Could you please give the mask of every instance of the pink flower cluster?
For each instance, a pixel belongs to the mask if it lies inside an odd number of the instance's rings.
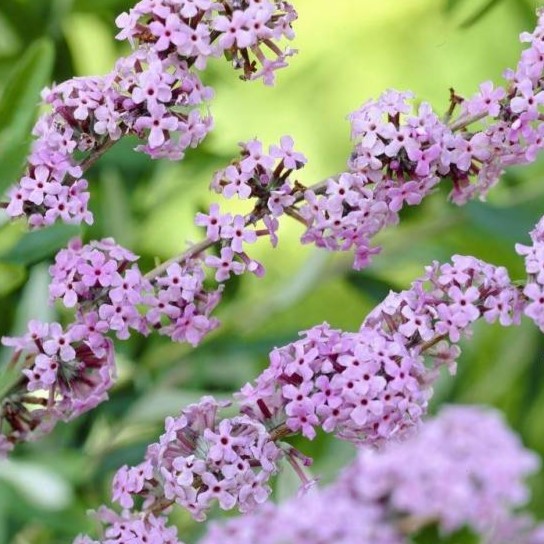
[[[172,263],[163,274],[153,278],[153,290],[145,295],[144,302],[148,309],[145,315],[146,321],[151,328],[177,342],[186,342],[194,346],[198,345],[205,336],[219,326],[219,321],[210,315],[220,301],[222,286],[213,289],[204,285],[206,277],[202,259],[198,258],[190,258],[180,264]]]
[[[536,455],[524,448],[517,437],[505,424],[500,414],[490,409],[457,406],[444,408],[436,418],[425,423],[418,432],[402,442],[391,443],[381,450],[361,449],[356,459],[333,484],[322,490],[315,490],[277,506],[269,504],[251,515],[214,525],[199,543],[204,544],[254,544],[312,544],[316,542],[323,544],[398,544],[409,542],[408,534],[435,522],[445,534],[467,526],[477,533],[493,539],[496,544],[535,544],[543,542],[542,531],[528,523],[522,524],[513,511],[527,502],[530,495],[524,480],[540,466]],[[515,528],[515,533],[506,532]]]
[[[218,326],[218,320],[209,316],[220,299],[221,289],[204,288],[205,274],[202,259],[190,258],[180,264],[172,263],[160,274],[150,280],[143,276],[136,264],[132,264],[137,258],[131,253],[115,244],[111,238],[81,246],[80,240],[73,240],[68,249],[60,251],[50,271],[52,278],[50,289],[51,300],[61,299],[67,308],[77,307],[76,321],[90,340],[113,330],[119,339],[129,339],[131,329],[145,335],[152,329],[177,341],[197,345],[205,335]]]
[[[209,0],[141,0],[130,12],[120,15],[116,22],[122,29],[117,38],[139,42],[139,47],[130,55],[119,60],[112,72],[102,77],[87,77],[71,79],[43,93],[44,102],[52,110],[40,118],[33,131],[36,138],[24,177],[9,190],[7,212],[10,217],[26,216],[33,228],[50,225],[59,220],[68,223],[92,223],[93,217],[88,208],[89,195],[85,171],[112,143],[129,134],[135,135],[144,142],[135,149],[155,158],[181,159],[186,149],[197,146],[212,128],[213,121],[210,115],[201,112],[204,104],[212,98],[213,90],[204,86],[192,68],[204,69],[208,57],[224,54],[244,71],[243,79],[263,78],[266,84],[273,84],[275,70],[287,65],[286,58],[295,52],[290,49],[282,50],[277,42],[285,38],[293,39],[292,23],[297,17],[294,7],[282,0],[217,2]]]
[[[295,182],[291,180],[292,173],[303,168],[307,161],[304,155],[294,149],[294,143],[291,137],[283,136],[279,145],[270,145],[268,154],[264,152],[262,142],[256,139],[240,144],[242,150],[240,158],[234,161],[226,168],[217,172],[211,184],[211,189],[229,199],[235,196],[243,200],[252,198],[256,200],[253,211],[245,220],[242,216],[221,215],[217,205],[213,205],[208,215],[198,213],[195,224],[206,227],[208,239],[215,241],[223,240],[229,242],[223,250],[221,259],[208,259],[207,264],[218,268],[218,277],[228,273],[241,273],[244,268],[228,266],[223,262],[237,252],[249,271],[259,274],[260,265],[249,259],[242,250],[242,242],[253,243],[257,238],[257,234],[268,235],[274,248],[278,242],[276,232],[279,225],[277,218],[291,209],[296,200]],[[258,233],[243,229],[244,224],[257,222],[262,219],[266,228]]]
[[[523,292],[527,300],[524,312],[544,333],[544,225],[544,218],[542,218],[530,234],[533,245],[527,246],[520,244],[516,244],[516,250],[519,254],[524,256],[525,262],[525,266],[528,276]]]
[[[278,505],[268,503],[254,514],[238,517],[221,524],[214,522],[198,544],[367,544],[407,544],[407,540],[394,525],[385,519],[384,510],[380,505],[358,501],[344,491],[343,487],[338,485],[319,490],[312,490],[300,497],[286,501]]]
[[[406,426],[418,421],[424,410],[430,393],[425,383],[426,370],[419,357],[414,357],[398,339],[364,326],[359,333],[343,333],[324,325],[305,332],[302,339],[272,352],[270,366],[256,381],[256,386],[245,385],[239,397],[244,411],[261,420],[285,424],[292,433],[300,433],[313,440],[318,427],[355,442],[374,443],[396,434]]]
[[[480,534],[493,528],[494,524],[528,501],[529,491],[524,480],[539,468],[540,463],[536,455],[523,448],[517,435],[507,428],[500,414],[491,410],[473,407],[452,406],[444,408],[437,418],[423,425],[419,432],[405,442],[391,444],[382,452],[367,450],[360,454],[357,463],[342,476],[341,483],[355,486],[361,500],[380,501],[387,497],[388,506],[397,512],[412,516],[421,520],[437,520],[443,530],[448,533],[468,525]],[[417,463],[404,463],[404,459],[418,459]]]
[[[82,246],[80,241],[76,239],[68,247],[57,254],[55,263],[50,269],[52,280],[50,287],[51,300],[61,299],[67,308],[77,307],[76,322],[85,336],[92,342],[110,331],[114,331],[118,338],[124,340],[129,338],[131,329],[146,335],[153,329],[179,342],[187,342],[195,346],[201,341],[203,337],[218,326],[218,320],[209,316],[221,298],[221,287],[214,290],[204,286],[205,276],[202,259],[190,258],[181,263],[171,263],[163,272],[150,279],[144,277],[136,264],[136,256],[108,239]]]
[[[195,224],[206,228],[207,239],[213,243],[218,243],[220,247],[220,255],[209,255],[205,260],[205,264],[211,268],[216,269],[215,278],[217,282],[223,282],[229,279],[231,275],[241,275],[247,270],[259,276],[265,274],[261,264],[248,256],[244,245],[256,243],[258,236],[257,231],[249,226],[250,218],[246,219],[241,215],[222,214],[217,204],[212,204],[208,214],[198,213],[195,219]]]
[[[123,467],[116,475],[113,486],[113,499],[126,509],[134,508],[134,495],[144,497],[143,508],[152,511],[178,502],[200,521],[215,500],[224,509],[238,508],[243,512],[252,510],[269,496],[268,478],[277,471],[277,460],[286,455],[299,473],[296,459],[304,458],[295,449],[284,450],[275,442],[290,434],[300,433],[312,439],[318,426],[352,442],[374,445],[401,434],[420,422],[432,392],[431,387],[440,366],[449,365],[451,371],[460,349],[455,345],[477,319],[482,317],[490,322],[499,321],[505,326],[518,322],[522,307],[522,300],[516,288],[512,286],[505,269],[486,264],[472,257],[455,256],[451,264],[428,266],[424,277],[413,284],[410,290],[397,294],[393,293],[369,315],[358,333],[343,333],[324,325],[305,332],[302,339],[271,353],[271,366],[258,378],[255,386],[246,385],[238,395],[241,416],[218,420],[218,409],[223,406],[209,397],[183,411],[179,418],[167,418],[165,431],[158,443],[149,446],[145,461],[136,467]]]
[[[51,302],[60,299],[67,308],[77,307],[77,322],[82,329],[81,334],[93,343],[100,343],[104,335],[111,330],[115,331],[119,339],[127,339],[131,328],[143,333],[147,331],[146,323],[137,310],[137,305],[143,302],[142,292],[150,287],[141,274],[135,262],[137,257],[117,244],[111,239],[96,241],[84,246],[79,239],[73,239],[67,249],[61,250],[56,256],[54,265],[50,267],[51,282],[49,288]]]
[[[199,69],[204,69],[210,57],[224,55],[231,61],[234,67],[243,71],[242,79],[253,79],[262,78],[266,84],[273,85],[276,70],[287,65],[286,59],[296,52],[291,49],[282,49],[279,44],[283,39],[293,39],[292,23],[297,19],[297,13],[291,4],[283,0],[228,0],[217,2],[210,0],[141,0],[130,11],[119,16],[116,22],[121,31],[116,38],[149,45],[153,50],[162,55],[188,59]]]
[[[371,238],[384,227],[399,222],[399,211],[406,205],[417,205],[445,178],[453,183],[452,200],[460,205],[477,196],[483,198],[492,186],[496,184],[505,166],[533,162],[544,145],[544,125],[542,118],[544,94],[540,86],[544,63],[544,46],[541,37],[544,30],[544,12],[540,12],[537,29],[531,34],[522,34],[521,39],[531,45],[523,53],[516,71],[507,71],[508,88],[496,87],[490,82],[483,83],[475,96],[468,100],[452,95],[452,107],[445,121],[439,119],[428,103],[422,103],[415,112],[413,105],[413,96],[410,92],[386,91],[375,101],[369,101],[349,116],[355,148],[348,162],[348,171],[336,178],[330,179],[325,188],[321,187],[319,193],[311,190],[305,192],[306,205],[300,210],[309,227],[302,240],[334,251],[356,249],[354,268],[363,269],[380,249],[371,247]],[[450,121],[451,114],[460,102],[461,112],[455,121]],[[476,121],[482,121],[479,128],[468,130]]]
[[[118,471],[113,481],[113,500],[127,510],[134,506],[134,494],[144,497],[144,507],[152,511],[157,504],[162,507],[165,499],[170,504],[177,503],[189,511],[195,519],[202,521],[213,504],[217,502],[222,509],[229,510],[237,506],[241,512],[250,511],[267,499],[271,491],[267,483],[269,479],[278,469],[277,464],[284,452],[271,440],[269,431],[260,423],[244,415],[218,420],[218,410],[225,407],[226,403],[220,404],[211,397],[204,397],[199,403],[189,406],[177,418],[167,417],[164,433],[156,444],[149,446],[145,461],[136,467],[129,468],[125,466]]]
[[[447,365],[454,371],[455,360],[460,351],[456,344],[463,334],[468,334],[472,323],[482,317],[489,322],[499,321],[505,326],[519,322],[522,306],[522,300],[503,267],[495,267],[471,257],[454,256],[451,264],[429,266],[423,279],[414,282],[410,290],[391,294],[367,318],[358,333],[344,333],[324,325],[303,333],[302,339],[272,352],[270,366],[256,381],[255,385],[246,385],[238,396],[244,412],[264,422],[285,423],[294,434],[300,432],[310,439],[315,436],[317,427],[356,443],[377,444],[418,423],[426,409],[432,383],[440,366]]]
[[[64,330],[60,324],[31,321],[27,335],[17,338],[2,338],[2,343],[14,350],[11,365],[23,371],[0,405],[0,453],[5,457],[14,443],[35,439],[51,430],[58,420],[68,421],[107,399],[107,392],[115,380],[114,349],[107,333],[114,332],[119,339],[128,340],[132,330],[147,335],[152,329],[175,340],[196,345],[220,323],[210,315],[220,299],[222,288],[204,287],[205,273],[203,258],[189,258],[180,263],[171,263],[163,272],[149,279],[142,275],[136,263],[137,257],[108,238],[83,245],[79,239],[73,239],[67,248],[58,253],[54,264],[50,267],[51,281],[49,288],[51,303],[59,299],[66,308],[76,310],[73,322]]]
[[[26,334],[19,338],[2,338],[2,344],[15,348],[12,366],[24,365],[20,378],[12,385],[13,393],[5,397],[0,406],[0,454],[6,454],[14,443],[38,439],[53,428],[57,421],[68,421],[93,408],[107,398],[107,393],[115,378],[114,348],[111,341],[103,336],[89,337],[83,328],[76,323],[65,329],[58,323],[49,324],[31,320]]]
[[[88,159],[125,135],[134,134],[145,142],[136,148],[154,158],[165,157],[172,159],[181,159],[186,148],[198,146],[212,127],[212,118],[201,114],[198,108],[213,95],[211,89],[204,87],[195,73],[188,70],[187,63],[171,57],[162,57],[154,51],[142,48],[125,58],[120,59],[111,73],[102,77],[75,78],[43,92],[43,98],[52,110],[40,118],[34,129],[35,142],[29,158],[26,174],[10,191],[7,212],[11,217],[26,215],[32,227],[40,227],[52,224],[59,219],[67,223],[92,223],[93,217],[88,208],[89,195],[87,182],[83,177]],[[76,156],[84,157],[79,163]]]
[[[293,185],[289,178],[292,172],[302,169],[307,162],[306,158],[302,153],[295,151],[293,139],[288,136],[283,136],[280,141],[280,146],[275,145],[269,146],[269,152],[265,153],[262,142],[256,139],[240,144],[241,150],[241,157],[226,168],[217,172],[211,185],[212,189],[229,199],[236,195],[239,199],[258,198],[261,206],[265,206],[274,217],[282,216],[284,209],[295,203]]]
[[[239,275],[247,271],[260,276],[264,274],[263,266],[247,254],[247,246],[255,242],[259,236],[268,235],[276,243],[277,216],[294,200],[288,179],[292,171],[303,166],[306,158],[293,150],[292,140],[283,137],[280,147],[271,146],[270,155],[262,154],[261,143],[254,141],[243,145],[242,159],[225,170],[238,169],[261,199],[252,213],[246,216],[221,213],[218,205],[213,204],[208,214],[198,213],[195,223],[206,228],[207,240],[189,248],[185,255],[159,266],[145,276],[136,263],[138,257],[109,238],[83,245],[80,239],[73,239],[66,249],[61,250],[50,268],[51,282],[49,288],[50,302],[61,301],[66,308],[75,310],[75,318],[67,330],[67,343],[84,341],[93,352],[102,350],[106,342],[111,352],[106,335],[112,332],[121,340],[129,339],[132,330],[145,335],[154,330],[178,342],[187,342],[195,346],[220,324],[211,314],[220,301],[224,283],[233,274]],[[19,388],[10,398],[18,398],[19,390],[50,389],[59,364],[58,357],[47,359],[24,339],[5,339],[4,344],[26,350],[29,359],[24,365],[30,381],[19,384]],[[106,398],[104,391],[113,384],[111,375],[102,385],[101,394],[90,399],[89,408]],[[208,285],[206,268],[214,270],[217,286]],[[25,439],[26,434],[10,435],[9,444]],[[267,227],[258,231],[252,226],[261,219]],[[54,419],[69,419],[69,409],[64,407],[63,415]],[[63,362],[73,359],[72,350],[69,355],[61,355]],[[216,176],[217,187],[221,187],[223,173]],[[216,246],[220,254],[208,254],[207,250]],[[51,330],[57,331],[60,325],[52,323]],[[8,442],[0,450],[7,454]],[[55,372],[48,368],[48,364],[55,365]],[[50,394],[55,397],[54,387]]]
[[[177,528],[166,526],[167,520],[162,516],[156,516],[151,513],[143,515],[131,517],[128,515],[121,516],[110,510],[103,508],[94,514],[98,521],[107,525],[102,539],[96,540],[84,535],[80,535],[74,540],[73,544],[184,544],[177,538]]]

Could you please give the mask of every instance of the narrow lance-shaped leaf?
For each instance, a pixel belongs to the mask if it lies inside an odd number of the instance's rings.
[[[13,71],[0,98],[0,193],[3,193],[8,186],[13,183],[20,173],[31,143],[30,132],[36,116],[42,88],[49,82],[54,60],[54,49],[50,40],[41,39],[30,46]]]
[[[477,23],[503,0],[488,0],[481,8],[463,22],[460,27],[465,29],[470,27]]]
[[[27,266],[53,256],[58,251],[67,245],[70,239],[80,234],[81,230],[78,226],[62,224],[58,224],[43,229],[26,233],[10,250],[0,256],[0,262],[20,264]]]

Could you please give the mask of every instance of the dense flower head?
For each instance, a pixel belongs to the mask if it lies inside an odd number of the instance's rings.
[[[204,286],[206,276],[203,260],[194,258],[181,263],[173,263],[167,267],[164,273],[153,280],[153,289],[144,296],[144,301],[147,310],[145,315],[145,319],[149,327],[177,342],[187,342],[195,347],[210,332],[219,326],[218,320],[210,315],[221,299],[222,287],[212,288]]]
[[[179,342],[187,342],[195,346],[210,332],[218,326],[218,320],[210,316],[220,299],[222,287],[212,288],[204,285],[206,275],[203,259],[193,258],[180,263],[172,263],[163,272],[150,280],[143,275],[135,262],[137,258],[134,254],[118,245],[110,238],[83,245],[79,239],[75,239],[64,249],[57,254],[54,265],[50,269],[52,280],[49,288],[51,300],[61,299],[66,308],[76,308],[75,328],[91,341],[111,331],[120,339],[128,339],[132,330],[147,335],[152,329]]]
[[[284,422],[293,434],[298,432],[313,440],[318,426],[328,432],[333,432],[338,436],[357,442],[376,443],[397,433],[420,418],[425,408],[429,392],[425,384],[426,371],[420,357],[413,357],[399,340],[365,326],[359,333],[343,333],[324,325],[305,332],[302,339],[288,346],[274,350],[270,356],[271,366],[257,380],[255,387],[246,386],[239,397],[245,410],[264,420]]]
[[[109,238],[83,245],[79,239],[72,240],[67,248],[60,251],[55,258],[55,264],[50,267],[51,282],[49,288],[51,302],[59,298],[67,308],[77,308],[76,326],[81,330],[80,334],[93,341],[96,336],[113,330],[120,339],[128,339],[131,329],[147,334],[147,325],[137,308],[143,301],[143,294],[151,289],[151,285],[143,276],[135,263],[137,259],[135,255],[115,243],[113,239]]]
[[[522,41],[530,44],[524,52],[516,70],[506,72],[508,88],[496,87],[490,82],[484,82],[475,96],[466,100],[452,92],[451,107],[445,119],[439,118],[427,102],[415,106],[413,93],[387,90],[376,100],[370,100],[349,116],[354,147],[346,172],[331,179],[317,191],[307,190],[301,212],[309,227],[301,240],[334,251],[355,249],[355,269],[365,268],[379,248],[371,247],[371,240],[380,230],[399,221],[399,211],[407,205],[418,205],[439,183],[446,181],[454,184],[450,196],[455,203],[462,204],[475,197],[483,198],[498,181],[506,166],[532,163],[544,145],[544,124],[542,120],[544,93],[541,89],[541,80],[544,69],[544,47],[540,38],[544,24],[544,12],[540,11],[538,26],[532,34],[522,33]],[[460,103],[459,116],[451,116]]]
[[[451,406],[443,409],[438,417],[422,426],[419,432],[404,442],[391,443],[381,452],[366,450],[360,454],[355,464],[346,471],[338,483],[349,487],[364,501],[387,502],[389,508],[401,514],[424,520],[435,520],[445,532],[450,532],[468,526],[480,533],[488,531],[499,521],[527,502],[530,494],[524,479],[540,467],[537,456],[523,447],[518,436],[506,426],[500,414],[492,410],[474,407]],[[406,458],[418,461],[406,463]]]
[[[458,187],[464,186],[477,166],[490,157],[485,134],[457,134],[434,113],[430,105],[424,102],[414,109],[412,93],[387,90],[376,100],[369,101],[349,116],[355,148],[348,162],[348,171],[335,178],[330,179],[320,194],[307,190],[305,197],[307,204],[301,209],[309,227],[303,238],[303,242],[311,242],[331,250],[346,250],[356,247],[355,268],[364,268],[377,250],[370,245],[371,238],[387,225],[396,224],[399,220],[399,212],[406,205],[418,205],[444,177],[449,176],[454,180],[454,198]]]
[[[271,352],[269,368],[256,380],[255,385],[246,385],[238,396],[244,412],[265,422],[284,423],[292,433],[299,432],[312,440],[318,427],[355,443],[378,444],[416,425],[425,411],[439,367],[447,365],[452,373],[455,369],[455,361],[460,351],[457,345],[462,335],[468,334],[472,323],[482,317],[489,322],[499,321],[506,326],[520,321],[521,301],[517,289],[512,286],[505,269],[487,264],[472,257],[454,256],[451,264],[432,264],[422,279],[414,282],[411,289],[400,293],[391,293],[367,318],[358,333],[348,333],[332,329],[326,324],[304,332],[300,340]]]
[[[49,324],[34,320],[29,322],[28,331],[24,336],[16,338],[2,337],[2,344],[14,348],[13,364],[24,364],[20,380],[14,386],[14,393],[5,397],[0,405],[0,436],[4,435],[0,442],[4,453],[8,452],[7,444],[36,439],[51,430],[57,421],[68,421],[95,407],[106,399],[115,377],[114,351],[112,342],[101,334],[90,338],[76,324],[64,329],[57,323]]]
[[[88,208],[89,195],[87,181],[83,178],[85,162],[96,151],[128,134],[134,134],[144,142],[135,149],[156,158],[181,159],[187,147],[194,147],[200,143],[212,127],[212,118],[200,113],[200,106],[212,97],[211,89],[204,87],[197,75],[189,70],[187,65],[171,57],[161,58],[153,49],[141,48],[127,57],[120,59],[111,73],[101,77],[80,77],[69,80],[43,92],[43,98],[50,111],[41,117],[32,132],[36,138],[28,162],[27,170],[21,181],[10,190],[7,211],[11,217],[26,215],[32,227],[48,226],[58,220],[69,223],[92,223],[93,217]]]
[[[97,296],[95,290],[101,291],[105,288],[119,284],[123,280],[122,275],[137,258],[134,254],[118,245],[110,238],[99,241],[93,241],[84,246],[79,238],[71,240],[67,248],[59,251],[55,258],[55,264],[48,269],[52,280],[49,286],[50,300],[62,299],[63,304],[68,308],[94,300]],[[128,292],[127,297],[133,298],[132,294]]]
[[[143,497],[145,508],[152,509],[155,504],[162,504],[164,500],[177,503],[189,511],[196,520],[203,520],[214,502],[226,511],[236,507],[242,512],[250,511],[267,499],[271,491],[267,483],[269,479],[278,469],[277,463],[284,453],[273,441],[268,431],[261,423],[243,415],[219,420],[218,411],[228,403],[219,403],[211,397],[204,397],[199,403],[190,406],[181,412],[180,416],[166,418],[165,432],[156,443],[149,446],[144,462],[135,467],[123,467],[117,472],[113,484],[113,500],[125,508],[133,508],[136,495]]]
[[[426,267],[426,273],[422,278],[413,282],[411,289],[397,294],[392,292],[366,319],[365,325],[392,331],[398,331],[407,342],[420,352],[424,352],[434,360],[432,366],[436,367],[445,364],[452,365],[454,360],[446,355],[456,352],[451,345],[458,343],[462,335],[470,335],[472,323],[481,318],[489,323],[500,322],[502,326],[519,325],[523,302],[518,290],[511,282],[506,268],[492,265],[470,256],[453,255],[451,263],[441,264],[436,261],[431,265]],[[450,370],[454,373],[455,367],[450,365]]]
[[[298,15],[291,4],[282,0],[232,0],[217,2],[210,0],[141,0],[127,13],[121,14],[116,21],[120,30],[117,39],[127,39],[134,43],[147,44],[161,56],[172,56],[194,65],[199,69],[204,69],[210,57],[224,55],[232,62],[234,68],[243,70],[242,79],[253,79],[262,78],[266,84],[273,85],[276,70],[287,65],[286,59],[296,52],[292,49],[280,47],[281,40],[294,38],[292,26]]]
[[[451,406],[443,409],[437,417],[425,423],[418,432],[404,441],[391,443],[382,449],[361,449],[356,459],[333,484],[321,490],[313,489],[304,496],[295,498],[277,506],[270,504],[253,514],[212,526],[200,544],[254,544],[301,544],[408,543],[408,533],[434,522],[446,533],[468,526],[498,544],[522,542],[518,537],[527,535],[523,542],[542,542],[535,527],[513,515],[514,510],[528,500],[528,491],[524,479],[540,465],[535,454],[523,448],[518,437],[507,427],[498,412],[478,407]]]
[[[438,118],[429,104],[424,102],[414,109],[412,93],[387,90],[376,100],[369,101],[349,116],[355,148],[348,162],[348,171],[335,178],[331,178],[319,194],[310,190],[305,193],[306,205],[301,209],[309,227],[302,240],[332,250],[347,250],[354,247],[356,251],[355,268],[365,268],[377,249],[370,246],[371,238],[385,227],[399,222],[399,211],[407,205],[418,205],[445,177],[453,181],[452,199],[460,204],[477,195],[483,195],[498,178],[502,171],[501,154],[496,152],[492,138],[485,130],[473,132],[462,131]]]
[[[178,539],[176,527],[167,525],[167,519],[163,516],[159,516],[149,513],[131,516],[127,514],[123,515],[119,515],[109,509],[101,508],[95,515],[98,521],[106,525],[103,536],[100,540],[96,540],[84,535],[80,535],[74,540],[73,544],[184,544]]]
[[[528,277],[523,292],[527,302],[524,309],[524,313],[537,324],[541,331],[544,331],[544,218],[542,218],[530,234],[532,243],[529,247],[522,244],[516,244],[516,252],[524,257],[525,263],[525,267]]]
[[[279,505],[268,504],[253,514],[236,518],[223,524],[213,523],[199,544],[377,544],[406,544],[406,540],[400,532],[385,519],[385,508],[369,503],[363,504],[331,487],[320,491],[312,490],[300,498],[289,500]]]
[[[239,199],[257,198],[257,209],[263,209],[270,215],[277,218],[284,213],[286,209],[295,203],[295,189],[296,181],[291,180],[292,173],[303,168],[307,161],[306,157],[301,153],[295,150],[293,139],[289,136],[282,136],[279,145],[271,145],[266,153],[262,142],[256,139],[240,144],[241,150],[241,157],[234,161],[226,168],[217,172],[211,184],[212,189],[229,199],[236,195]]]

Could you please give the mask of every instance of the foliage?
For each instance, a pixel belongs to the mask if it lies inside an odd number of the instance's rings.
[[[112,473],[124,463],[139,463],[147,443],[157,438],[164,418],[207,392],[226,397],[264,368],[269,349],[293,340],[298,331],[325,320],[336,326],[354,331],[368,311],[390,287],[402,289],[433,259],[446,259],[453,253],[469,254],[507,267],[513,279],[523,277],[523,262],[513,251],[514,240],[527,241],[527,232],[542,212],[544,164],[541,160],[530,168],[512,169],[485,202],[479,202],[460,209],[446,203],[445,194],[437,194],[416,209],[404,211],[402,225],[381,235],[384,252],[365,273],[352,273],[349,256],[328,255],[299,245],[300,228],[291,222],[282,234],[280,247],[272,252],[264,243],[255,252],[268,268],[264,279],[246,277],[231,285],[219,313],[223,326],[195,350],[157,338],[134,338],[117,346],[121,378],[109,403],[67,425],[60,426],[42,442],[21,447],[9,465],[0,467],[0,542],[31,543],[65,542],[91,526],[85,510],[107,501]],[[410,2],[334,1],[334,8],[319,10],[311,0],[300,0],[296,45],[302,52],[274,89],[248,87],[228,76],[218,62],[206,75],[218,90],[213,105],[217,128],[208,141],[179,164],[156,163],[133,153],[130,140],[117,145],[92,171],[95,225],[82,230],[85,240],[111,236],[142,255],[146,264],[169,257],[200,235],[192,220],[196,211],[206,209],[210,198],[206,189],[214,170],[224,166],[236,152],[236,142],[257,136],[269,143],[289,131],[310,160],[302,181],[310,183],[342,168],[349,149],[345,114],[387,87],[410,88],[436,105],[446,108],[449,86],[469,95],[483,79],[498,79],[504,67],[513,65],[519,54],[517,34],[534,23],[534,2],[513,0],[468,2],[464,0],[414,0]],[[2,3],[0,13],[0,190],[16,177],[28,148],[29,132],[41,88],[52,81],[107,70],[123,48],[114,41],[114,16],[131,5],[130,0],[21,0]],[[482,326],[464,349],[457,378],[439,384],[435,402],[472,402],[492,404],[504,410],[511,425],[520,431],[527,446],[544,455],[544,376],[540,354],[544,341],[531,324],[524,322],[519,330]],[[27,234],[20,224],[0,223],[0,333],[20,334],[28,318],[54,316],[61,310],[47,307],[47,265],[79,228],[57,226]],[[322,435],[303,448],[316,459],[315,472],[329,481],[353,452],[349,446]],[[181,512],[176,520],[185,541],[194,542],[201,529]],[[544,518],[544,473],[534,480],[533,512]],[[292,483],[284,476],[275,484],[277,498],[291,493]],[[426,534],[418,542],[438,542],[436,534]],[[470,542],[463,533],[447,542]],[[28,486],[30,478],[40,484]]]

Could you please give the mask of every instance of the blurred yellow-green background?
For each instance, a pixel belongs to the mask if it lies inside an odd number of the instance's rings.
[[[480,82],[491,79],[498,83],[505,68],[515,65],[521,51],[518,34],[535,26],[535,0],[293,0],[300,14],[293,46],[300,50],[288,69],[280,71],[277,86],[268,89],[259,82],[242,82],[224,59],[213,61],[202,77],[217,93],[211,105],[216,129],[200,148],[190,152],[182,163],[155,162],[132,151],[134,141],[120,143],[90,171],[95,226],[83,229],[59,226],[36,235],[0,217],[0,334],[19,334],[29,318],[67,319],[47,304],[47,269],[56,251],[77,233],[88,239],[111,236],[142,256],[143,267],[172,256],[203,235],[192,223],[194,215],[216,198],[206,190],[212,175],[237,153],[237,142],[257,137],[271,144],[288,132],[310,160],[300,179],[309,184],[341,171],[351,150],[346,114],[387,88],[410,89],[441,112],[446,110],[450,87],[463,96],[474,92]],[[510,170],[486,202],[476,202],[460,209],[448,203],[446,187],[418,208],[403,212],[401,225],[379,236],[385,249],[370,268],[360,274],[350,271],[351,255],[333,255],[299,244],[300,225],[284,220],[277,250],[260,243],[253,256],[262,260],[268,273],[263,279],[248,277],[230,283],[218,314],[224,325],[195,350],[157,338],[136,338],[117,345],[120,380],[109,402],[69,425],[61,425],[42,442],[21,446],[10,462],[0,464],[0,543],[41,544],[68,542],[79,532],[94,528],[84,512],[108,500],[108,487],[116,467],[141,460],[147,443],[159,436],[163,418],[206,393],[227,397],[266,366],[268,350],[296,338],[298,331],[323,321],[347,329],[356,329],[370,308],[392,288],[404,288],[434,259],[446,260],[454,253],[469,254],[507,267],[514,278],[522,278],[524,266],[512,247],[516,241],[527,242],[527,232],[544,211],[544,159],[530,167]],[[544,455],[544,339],[531,324],[525,321],[518,329],[478,326],[471,342],[465,344],[456,379],[444,379],[437,389],[433,409],[445,402],[490,404],[501,408],[527,445]],[[1,0],[0,5],[0,92],[27,50],[44,37],[55,46],[52,74],[42,76],[48,85],[74,76],[106,73],[127,47],[115,41],[114,17],[133,3],[128,0]],[[300,449],[316,458],[315,472],[328,482],[353,453],[349,446],[321,435],[314,443],[299,442]],[[174,518],[186,543],[196,542],[201,528],[179,511]],[[533,512],[544,520],[544,473],[533,481]],[[291,475],[280,476],[274,493],[280,499],[294,490]],[[0,187],[12,182],[3,166],[9,158],[0,138]],[[33,94],[28,104],[37,104],[38,96]]]

